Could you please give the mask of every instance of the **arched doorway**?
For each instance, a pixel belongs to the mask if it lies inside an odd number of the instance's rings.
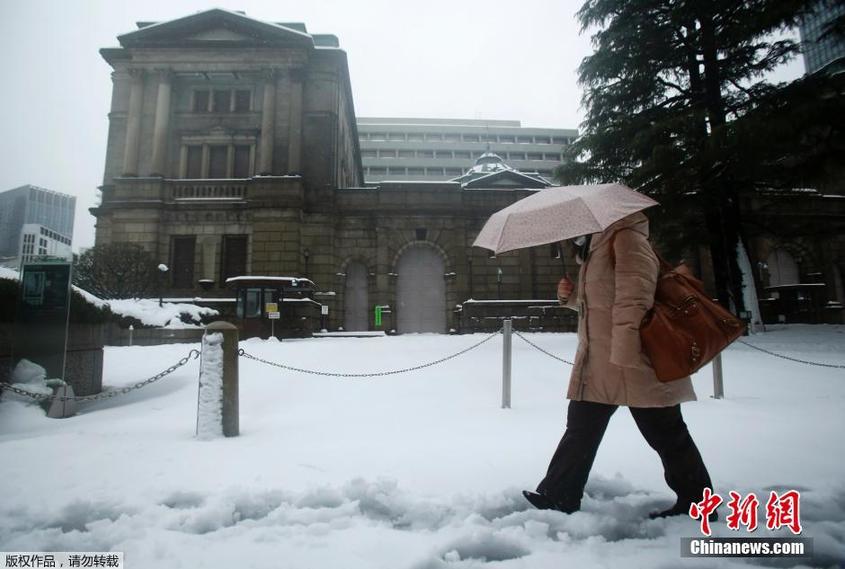
[[[350,331],[368,331],[368,283],[366,266],[360,262],[351,262],[346,270],[346,278],[344,292],[344,329]]]
[[[798,266],[791,254],[783,249],[775,249],[769,255],[766,262],[768,267],[769,277],[769,286],[775,286],[799,283],[799,271]]]
[[[446,331],[446,302],[444,274],[445,270],[444,260],[434,248],[422,245],[410,247],[403,252],[396,265],[398,275],[397,290],[397,331],[401,333],[428,332],[442,333]]]

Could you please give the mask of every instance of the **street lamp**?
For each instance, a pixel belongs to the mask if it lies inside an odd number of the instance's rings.
[[[169,270],[167,266],[163,263],[158,265],[159,275],[159,306],[162,307],[163,305],[163,295],[162,291],[163,287],[162,283],[164,278],[165,273]]]
[[[497,298],[501,300],[501,292],[502,282],[503,272],[501,267],[497,267]]]

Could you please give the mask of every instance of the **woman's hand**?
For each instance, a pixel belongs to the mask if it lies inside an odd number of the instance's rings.
[[[562,277],[557,286],[557,296],[560,304],[565,306],[574,289],[574,282],[567,276]]]

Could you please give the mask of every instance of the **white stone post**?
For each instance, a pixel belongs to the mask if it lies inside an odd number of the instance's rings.
[[[198,405],[196,434],[199,439],[208,439],[220,436],[231,437],[239,435],[238,367],[238,328],[229,322],[219,321],[208,325],[202,340],[202,361],[198,393]]]
[[[502,409],[511,408],[511,381],[512,359],[512,320],[506,319],[503,324],[503,356]]]
[[[723,372],[721,354],[719,354],[712,360],[714,388],[714,398],[719,399],[725,398],[724,397]]]

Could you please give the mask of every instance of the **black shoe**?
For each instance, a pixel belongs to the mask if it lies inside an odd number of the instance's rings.
[[[676,502],[671,508],[661,511],[652,512],[647,516],[651,519],[655,519],[683,515],[689,515],[689,511],[691,503],[686,503]],[[718,513],[715,511],[709,514],[708,519],[710,522],[714,522],[718,521]]]
[[[569,514],[578,511],[579,507],[568,507],[556,502],[545,494],[524,490],[523,489],[522,493],[526,500],[532,504],[536,508],[542,510],[557,510]]]

